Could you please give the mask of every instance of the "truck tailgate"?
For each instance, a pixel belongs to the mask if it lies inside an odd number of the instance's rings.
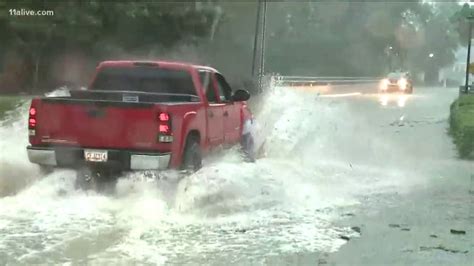
[[[38,117],[37,126],[38,125],[37,133],[44,143],[77,145],[82,147],[101,148],[151,149],[156,148],[158,127],[156,120],[157,115],[153,104],[149,103],[131,103],[109,102],[105,101],[99,102],[75,100],[62,100],[50,99],[42,101],[37,117]]]

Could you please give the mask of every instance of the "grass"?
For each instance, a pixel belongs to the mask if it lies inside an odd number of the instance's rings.
[[[0,119],[2,119],[6,113],[8,111],[15,108],[21,101],[21,100],[25,98],[24,96],[0,96]]]
[[[474,95],[461,95],[457,100],[452,103],[450,113],[450,134],[453,138],[455,144],[457,148],[459,156],[462,158],[473,158],[474,144]]]

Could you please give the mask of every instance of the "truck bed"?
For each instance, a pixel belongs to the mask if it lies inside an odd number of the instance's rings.
[[[196,104],[196,97],[192,95],[171,95],[135,92],[109,91],[105,92],[97,91],[81,91],[71,93],[71,97],[50,97],[40,98],[38,107],[36,136],[42,140],[41,142],[57,145],[69,145],[92,148],[116,148],[148,150],[161,150],[165,151],[168,145],[157,143],[158,124],[157,119],[159,112],[167,110],[167,105]]]

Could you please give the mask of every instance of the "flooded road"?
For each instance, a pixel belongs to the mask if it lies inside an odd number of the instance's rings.
[[[236,150],[229,150],[210,157],[200,171],[181,180],[172,171],[166,172],[161,180],[147,180],[138,173],[122,177],[114,195],[102,195],[73,190],[74,172],[61,169],[43,177],[27,160],[25,148],[27,144],[26,118],[27,104],[18,108],[3,121],[0,128],[0,194],[0,264],[65,263],[111,264],[120,263],[199,265],[221,265],[225,262],[242,265],[284,265],[288,264],[313,265],[329,260],[328,254],[335,254],[334,262],[348,263],[337,258],[338,250],[354,254],[344,249],[362,240],[374,217],[388,206],[400,205],[399,199],[410,199],[427,191],[446,191],[451,186],[463,187],[473,171],[472,163],[459,161],[446,131],[448,126],[449,105],[457,95],[457,90],[434,88],[421,88],[412,95],[380,95],[356,91],[336,97],[284,88],[271,88],[264,98],[257,116],[266,139],[266,157],[254,163],[243,162]],[[455,256],[472,256],[472,241],[465,240],[460,249],[469,251]],[[426,209],[411,212],[423,218]],[[362,234],[353,225],[365,225]],[[472,236],[471,229],[466,237]]]

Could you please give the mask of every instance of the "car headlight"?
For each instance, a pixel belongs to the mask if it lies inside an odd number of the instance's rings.
[[[401,89],[404,90],[406,89],[407,85],[408,84],[406,79],[404,78],[402,78],[398,80],[398,84]]]
[[[386,90],[388,86],[389,82],[389,80],[387,79],[383,79],[382,81],[381,79],[380,85],[380,89],[382,90]]]

